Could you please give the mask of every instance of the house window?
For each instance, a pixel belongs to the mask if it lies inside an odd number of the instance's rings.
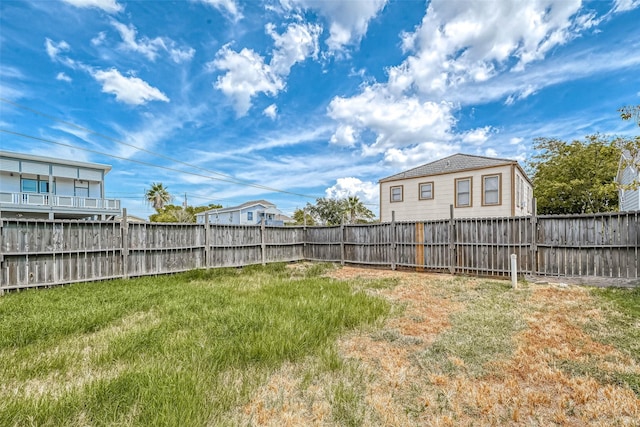
[[[483,187],[483,196],[482,205],[501,205],[501,174],[497,174],[495,175],[485,175],[482,177],[483,181],[482,183]]]
[[[429,200],[434,198],[433,191],[433,182],[428,182],[426,183],[420,183],[419,186],[420,193],[419,194],[419,199],[422,200]]]
[[[247,212],[247,221],[253,221],[253,212]]]
[[[24,192],[30,192],[37,193],[38,191],[38,181],[33,179],[22,179],[21,184],[21,191]]]
[[[395,186],[390,188],[390,201],[393,202],[402,202],[403,200],[403,186]]]
[[[455,180],[456,194],[456,207],[472,207],[472,192],[471,194],[472,186],[472,177],[466,178],[460,178]]]
[[[89,185],[88,181],[75,181],[74,186],[74,193],[76,197],[89,197]]]
[[[23,178],[21,181],[21,191],[24,192],[35,193],[39,193],[44,194],[49,193],[49,181],[43,180],[29,179]],[[50,193],[55,193],[55,183],[53,183],[53,191]]]

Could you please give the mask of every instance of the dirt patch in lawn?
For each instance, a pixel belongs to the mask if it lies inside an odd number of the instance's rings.
[[[581,327],[588,322],[597,322],[604,316],[587,290],[576,286],[560,287],[552,284],[524,285],[525,290],[505,292],[526,292],[518,306],[518,313],[522,313],[526,326],[512,336],[514,352],[486,364],[483,374],[478,376],[464,370],[438,370],[423,355],[439,336],[452,327],[451,316],[465,311],[465,299],[456,297],[467,291],[482,290],[483,280],[413,272],[345,267],[329,272],[330,277],[342,280],[395,279],[396,286],[366,290],[389,300],[397,308],[380,329],[373,331],[356,331],[340,339],[337,348],[344,366],[332,370],[322,369],[318,360],[299,365],[287,364],[272,376],[266,385],[260,388],[238,416],[236,421],[257,425],[388,425],[399,426],[422,425],[497,425],[640,426],[640,399],[629,387],[611,380],[618,375],[640,375],[640,366],[632,359],[611,346],[594,341]],[[465,361],[453,355],[448,358],[452,366],[464,366]],[[352,395],[346,407],[352,418],[344,419],[344,403],[340,398]]]

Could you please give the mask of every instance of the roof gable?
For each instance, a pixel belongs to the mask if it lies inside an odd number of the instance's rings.
[[[384,178],[380,179],[380,182],[434,175],[444,174],[476,169],[513,164],[517,164],[516,160],[485,157],[458,153],[430,163],[425,164],[409,170]]]

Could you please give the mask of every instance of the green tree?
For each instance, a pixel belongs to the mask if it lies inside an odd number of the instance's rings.
[[[619,109],[620,115],[623,120],[629,120],[634,119],[640,127],[640,105],[635,106],[625,106]]]
[[[156,211],[162,210],[165,204],[172,200],[172,197],[167,188],[163,186],[163,184],[154,182],[151,186],[145,193],[145,197],[148,203],[150,203]]]
[[[619,166],[623,169],[630,167],[637,171],[640,170],[640,134],[632,139],[625,139],[620,141],[619,144],[621,148],[627,155],[623,158],[623,163]],[[634,120],[640,128],[640,105],[637,106],[626,106],[619,109],[622,120]],[[621,187],[621,188],[633,190],[640,188],[640,183],[638,179],[635,180]]]
[[[538,212],[542,214],[573,214],[602,212],[618,210],[618,195],[617,186],[614,180],[616,175],[621,152],[619,139],[614,139],[598,135],[591,135],[582,140],[575,140],[569,143],[555,138],[535,138],[534,148],[537,152],[528,164],[533,174],[534,194],[537,200]]]
[[[365,222],[372,220],[375,216],[371,210],[369,209],[361,202],[357,196],[350,196],[344,200],[344,208],[347,214],[347,217],[350,224]]]
[[[295,225],[303,225],[312,226],[316,225],[315,221],[311,214],[304,209],[296,209],[293,214],[293,220],[295,221]]]
[[[169,204],[158,210],[157,212],[149,217],[150,222],[163,222],[196,223],[196,214],[212,209],[218,209],[222,208],[222,205],[216,204],[210,204],[207,206],[201,206],[197,207],[189,206],[185,208],[178,205]]]
[[[342,199],[322,198],[317,199],[314,205],[307,203],[306,211],[311,215],[316,223],[332,226],[344,223],[362,223],[374,218],[374,214],[356,197],[351,197]]]

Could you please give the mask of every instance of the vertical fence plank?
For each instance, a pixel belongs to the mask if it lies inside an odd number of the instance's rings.
[[[396,271],[397,249],[397,243],[396,228],[395,215],[395,211],[392,211],[391,232],[391,269]]]

